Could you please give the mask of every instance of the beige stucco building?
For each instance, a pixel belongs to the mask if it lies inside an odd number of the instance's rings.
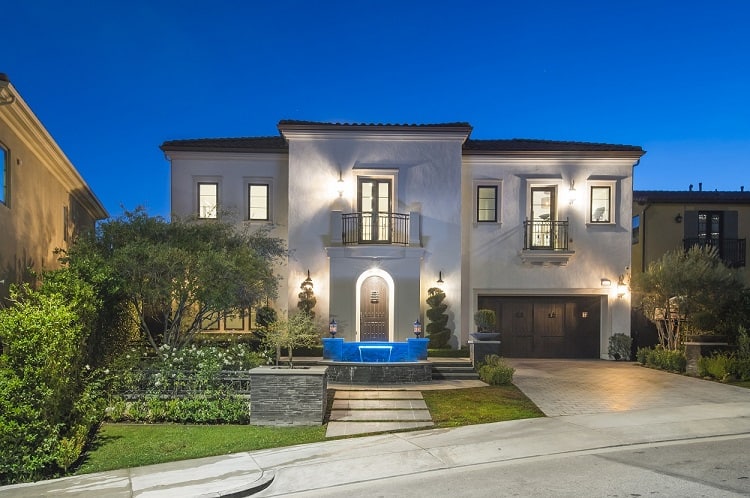
[[[309,273],[317,296],[316,315],[323,320],[336,319],[339,336],[351,341],[403,341],[412,335],[415,320],[425,323],[427,290],[438,285],[446,291],[452,347],[466,346],[474,329],[473,314],[482,307],[496,310],[505,356],[606,358],[609,336],[630,331],[630,297],[617,283],[629,273],[633,168],[644,152],[637,146],[534,140],[474,140],[468,123],[408,125],[353,124],[283,121],[278,124],[279,136],[168,141],[161,146],[171,164],[171,202],[173,214],[209,219],[220,216],[235,216],[238,221],[258,226],[271,225],[273,234],[285,240],[291,252],[280,273],[282,291],[274,305],[280,312],[296,309],[300,285]],[[221,330],[248,329],[253,324],[232,319],[217,327]]]
[[[0,194],[0,279],[0,298],[7,297],[8,284],[23,280],[30,268],[37,270],[55,268],[58,264],[54,249],[67,247],[79,230],[93,228],[96,220],[108,217],[106,210],[49,133],[4,74],[0,74],[0,176],[2,183]]]

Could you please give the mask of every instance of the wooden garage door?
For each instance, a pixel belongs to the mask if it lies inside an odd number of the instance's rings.
[[[498,330],[501,334],[501,349],[503,356],[512,357],[557,358],[599,358],[601,300],[601,296],[579,296],[519,297],[479,296],[478,303],[480,309],[492,309],[497,313],[498,323]]]

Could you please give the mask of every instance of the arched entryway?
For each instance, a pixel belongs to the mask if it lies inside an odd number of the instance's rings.
[[[381,270],[371,270],[362,274],[357,281],[357,315],[359,320],[358,327],[358,340],[363,341],[392,341],[393,333],[394,305],[394,291],[393,280],[388,273]]]

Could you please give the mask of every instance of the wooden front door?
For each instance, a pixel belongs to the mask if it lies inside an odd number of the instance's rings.
[[[388,321],[389,317],[389,300],[387,283],[382,277],[376,276],[372,276],[365,279],[361,286],[360,305],[360,341],[388,341],[389,325]]]

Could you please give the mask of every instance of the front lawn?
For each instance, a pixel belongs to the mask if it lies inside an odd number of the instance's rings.
[[[467,425],[481,424],[528,418],[543,417],[543,413],[514,385],[502,385],[450,390],[423,391],[422,393],[436,427],[455,427]]]
[[[83,462],[76,470],[76,474],[89,473],[197,458],[323,441],[325,440],[326,426],[304,427],[274,427],[243,425],[108,424],[101,426],[93,446],[87,453]],[[437,427],[454,427],[544,416],[542,412],[514,385],[427,391],[421,392]]]

